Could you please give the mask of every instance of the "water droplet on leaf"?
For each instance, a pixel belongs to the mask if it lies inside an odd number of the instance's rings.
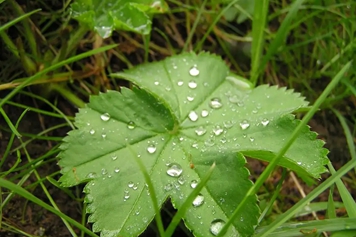
[[[243,130],[247,129],[250,125],[247,120],[243,120],[240,124],[240,126],[242,129]]]
[[[198,196],[194,199],[193,203],[192,203],[194,207],[198,207],[202,205],[204,202],[204,196],[202,194],[198,194]]]
[[[155,153],[156,149],[157,149],[155,145],[154,144],[150,144],[147,148],[147,151],[151,154]]]
[[[100,116],[101,120],[106,121],[108,121],[110,119],[110,115],[107,113],[105,113]]]
[[[183,170],[181,166],[179,164],[175,163],[172,163],[168,165],[168,168],[166,173],[170,176],[173,177],[178,177],[182,174]]]
[[[198,186],[198,181],[196,180],[192,180],[190,184],[191,188],[196,188],[197,184]]]
[[[262,119],[261,123],[263,126],[267,126],[268,125],[270,121],[268,119],[264,118],[265,119]]]
[[[130,181],[128,183],[128,187],[131,188],[135,187],[134,186],[134,182]]]
[[[189,74],[192,76],[198,76],[200,72],[197,68],[197,66],[195,65],[189,70]]]
[[[205,134],[206,133],[206,129],[205,128],[201,126],[202,127],[197,128],[195,131],[195,133],[199,136],[201,136]]]
[[[188,83],[188,87],[192,89],[195,89],[197,87],[197,83],[195,81],[191,81]]]
[[[224,130],[218,125],[213,129],[213,133],[217,136],[221,135],[222,134]]]
[[[178,81],[177,84],[179,86],[181,86],[185,83],[182,81]]]
[[[129,123],[128,121],[127,128],[131,130],[135,128],[136,126],[136,124],[132,121],[130,121]]]
[[[210,227],[210,232],[215,236],[217,236],[225,224],[225,221],[224,221],[220,219],[216,219],[212,221]]]
[[[196,112],[195,111],[191,111],[188,116],[190,120],[194,122],[198,120],[198,116]]]
[[[210,113],[206,110],[202,110],[201,115],[203,117],[207,117],[209,114]]]
[[[219,98],[212,98],[209,103],[209,106],[214,109],[218,109],[222,107],[221,99]]]
[[[92,129],[88,132],[92,135],[95,134],[95,130],[93,129]]]

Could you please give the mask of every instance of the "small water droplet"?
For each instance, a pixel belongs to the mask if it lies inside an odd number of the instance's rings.
[[[232,103],[238,103],[240,101],[239,98],[235,95],[229,97],[229,101]]]
[[[218,109],[222,107],[221,99],[219,98],[212,98],[209,103],[209,106],[214,109]]]
[[[251,137],[248,139],[252,142],[256,139],[252,137]]]
[[[172,163],[168,165],[168,168],[166,173],[170,176],[173,177],[178,177],[182,174],[183,170],[181,166],[179,164],[175,163]]]
[[[185,178],[182,176],[181,175],[178,179],[178,183],[181,185],[183,185],[185,182]]]
[[[187,96],[187,100],[191,102],[192,101],[194,100],[194,97],[192,96]]]
[[[204,144],[209,147],[211,147],[215,145],[215,140],[212,138],[210,138],[206,140]]]
[[[118,156],[117,158],[117,155],[114,155],[110,158],[114,161],[117,160]]]
[[[155,153],[157,148],[156,147],[154,144],[150,144],[147,148],[147,151],[151,154]]]
[[[240,124],[240,127],[243,129],[241,130],[246,130],[250,125],[247,120],[243,120]]]
[[[182,81],[178,81],[177,84],[179,86],[181,86],[185,83]]]
[[[167,91],[171,91],[171,87],[168,87],[168,86],[164,89]]]
[[[91,179],[96,178],[96,173],[95,172],[91,172],[87,174],[86,177],[87,178]]]
[[[188,116],[190,120],[194,122],[198,120],[198,115],[195,111],[191,111]]]
[[[198,207],[202,205],[204,202],[204,196],[202,194],[198,194],[198,196],[194,199],[193,203],[192,203],[194,207]]]
[[[131,188],[135,187],[134,186],[134,182],[130,181],[128,183],[128,187]]]
[[[200,72],[197,68],[197,65],[195,65],[189,70],[189,74],[192,76],[198,76]]]
[[[131,130],[135,128],[136,126],[136,124],[132,121],[130,121],[129,123],[128,121],[127,128]]]
[[[92,129],[88,132],[92,135],[95,134],[95,130],[93,129]]]
[[[168,184],[164,186],[164,190],[168,192],[169,191],[173,189],[173,185],[170,183],[168,183]]]
[[[213,133],[217,136],[221,135],[222,134],[224,130],[218,125],[213,129]]]
[[[268,119],[264,118],[265,119],[262,119],[261,123],[263,126],[267,126],[268,125],[270,121]]]
[[[107,113],[105,113],[100,116],[101,120],[106,121],[108,121],[110,119],[110,115]]]
[[[192,188],[196,188],[197,184],[198,186],[198,181],[196,180],[192,180],[190,184],[191,189]]]
[[[188,87],[192,89],[198,88],[197,87],[197,83],[195,81],[191,81],[188,83]]]
[[[107,174],[107,170],[104,168],[103,167],[101,171],[102,175],[106,175]]]
[[[106,133],[102,133],[101,137],[102,135],[102,139],[103,137],[105,139],[107,135]]]
[[[202,110],[201,115],[203,117],[207,117],[209,114],[210,113],[206,110]]]
[[[160,84],[157,80],[156,82],[155,80],[154,85],[159,85]]]
[[[297,164],[300,165],[303,163],[300,161],[298,161]]]
[[[206,129],[205,128],[201,126],[202,127],[197,128],[195,131],[195,133],[199,136],[201,136],[205,134],[206,133]]]
[[[225,221],[224,221],[220,219],[216,219],[212,221],[210,227],[210,232],[215,236],[217,236],[225,224]]]
[[[223,123],[225,128],[229,129],[230,128],[234,126],[234,122],[232,121],[224,121]]]
[[[125,190],[124,193],[124,201],[128,200],[130,198],[129,191]]]
[[[115,169],[114,167],[114,172],[117,173],[121,172],[120,171],[120,170],[117,166]]]

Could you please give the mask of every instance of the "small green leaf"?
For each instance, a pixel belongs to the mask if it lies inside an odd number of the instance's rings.
[[[71,5],[72,17],[87,25],[98,32],[98,34],[104,38],[111,36],[113,30],[124,30],[136,32],[142,34],[147,34],[150,32],[152,23],[150,14],[159,13],[167,10],[167,6],[162,1],[144,0],[127,1],[127,0],[77,0]]]
[[[133,157],[133,150],[142,161],[151,177],[156,195],[157,203],[161,206],[169,198],[177,209],[181,208],[184,202],[197,184],[205,176],[212,164],[216,164],[214,171],[205,186],[184,215],[185,224],[197,236],[216,235],[252,186],[252,182],[248,179],[249,173],[245,166],[244,154],[263,160],[270,161],[299,122],[290,113],[309,104],[300,95],[284,88],[271,87],[266,85],[252,88],[250,83],[230,73],[224,62],[216,56],[205,53],[198,54],[186,53],[162,61],[138,66],[131,70],[114,75],[129,80],[138,86],[132,89],[122,88],[120,92],[113,91],[91,97],[90,103],[77,114],[76,119],[77,130],[71,131],[61,147],[62,151],[59,155],[63,175],[60,180],[64,186],[71,186],[84,182],[90,181],[85,187],[87,207],[90,222],[94,222],[93,230],[104,236],[136,236],[143,232],[155,214],[147,185],[138,165]],[[281,160],[280,164],[305,176],[317,178],[325,171],[326,155],[327,151],[322,147],[324,143],[316,139],[316,135],[306,127],[304,131]],[[227,236],[249,236],[253,234],[259,213],[256,196],[249,198],[244,210],[228,230]]]

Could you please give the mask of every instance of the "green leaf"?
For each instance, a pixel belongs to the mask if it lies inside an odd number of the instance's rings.
[[[169,197],[176,209],[180,209],[193,188],[205,175],[213,163],[217,164],[210,179],[189,208],[184,217],[185,224],[197,236],[208,236],[218,232],[253,184],[249,179],[243,154],[263,160],[270,161],[299,122],[290,113],[309,104],[300,95],[284,88],[271,87],[266,85],[252,89],[250,83],[231,74],[223,61],[219,57],[204,53],[197,55],[193,53],[186,53],[163,61],[138,66],[131,70],[115,75],[129,80],[138,86],[132,89],[122,88],[120,92],[113,91],[91,97],[90,103],[77,114],[76,119],[77,130],[71,131],[61,147],[62,151],[59,155],[63,175],[60,180],[64,186],[70,186],[89,181],[85,188],[90,223],[94,221],[93,230],[102,232],[102,236],[136,236],[143,232],[155,214],[147,185],[138,165],[135,161],[132,150],[139,156],[151,177],[156,194],[157,204],[162,205]],[[320,177],[320,173],[325,172],[326,150],[322,148],[323,142],[316,139],[316,134],[311,132],[307,126],[303,132],[279,164],[295,171],[303,176]],[[242,213],[228,230],[226,236],[249,236],[253,234],[259,212],[256,203],[256,197],[250,197]]]
[[[152,24],[150,15],[154,13],[159,13],[167,10],[167,6],[163,2],[163,0],[159,1],[147,0],[136,0],[132,1],[122,0],[77,0],[71,5],[72,17],[87,25],[98,32],[98,34],[104,38],[111,36],[113,30],[124,30],[131,31],[142,34],[149,34]]]

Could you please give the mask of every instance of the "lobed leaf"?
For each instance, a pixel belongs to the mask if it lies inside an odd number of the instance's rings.
[[[78,129],[70,132],[61,147],[62,151],[59,155],[63,175],[60,180],[64,186],[72,186],[82,182],[90,181],[85,187],[90,222],[94,222],[93,229],[103,236],[136,236],[143,232],[155,214],[144,178],[132,155],[137,156],[141,159],[152,179],[157,201],[161,206],[169,197],[176,208],[181,208],[185,200],[213,163],[217,164],[211,177],[186,213],[184,220],[187,227],[192,230],[195,236],[207,236],[217,234],[252,185],[248,177],[249,173],[245,166],[245,155],[268,161],[277,153],[298,123],[290,113],[309,104],[298,94],[284,88],[271,87],[266,85],[251,89],[250,84],[229,73],[227,66],[219,57],[204,53],[198,54],[186,53],[162,61],[143,65],[115,76],[125,78],[137,85],[131,90],[124,88],[120,92],[112,91],[92,97],[89,104],[76,115],[76,125]],[[326,171],[324,165],[327,161],[326,154],[322,141],[316,140],[316,135],[306,127],[304,131],[281,160],[280,164],[295,171],[304,176],[319,177],[321,173]],[[256,197],[250,197],[241,215],[228,230],[227,236],[249,236],[253,234],[259,212]]]

